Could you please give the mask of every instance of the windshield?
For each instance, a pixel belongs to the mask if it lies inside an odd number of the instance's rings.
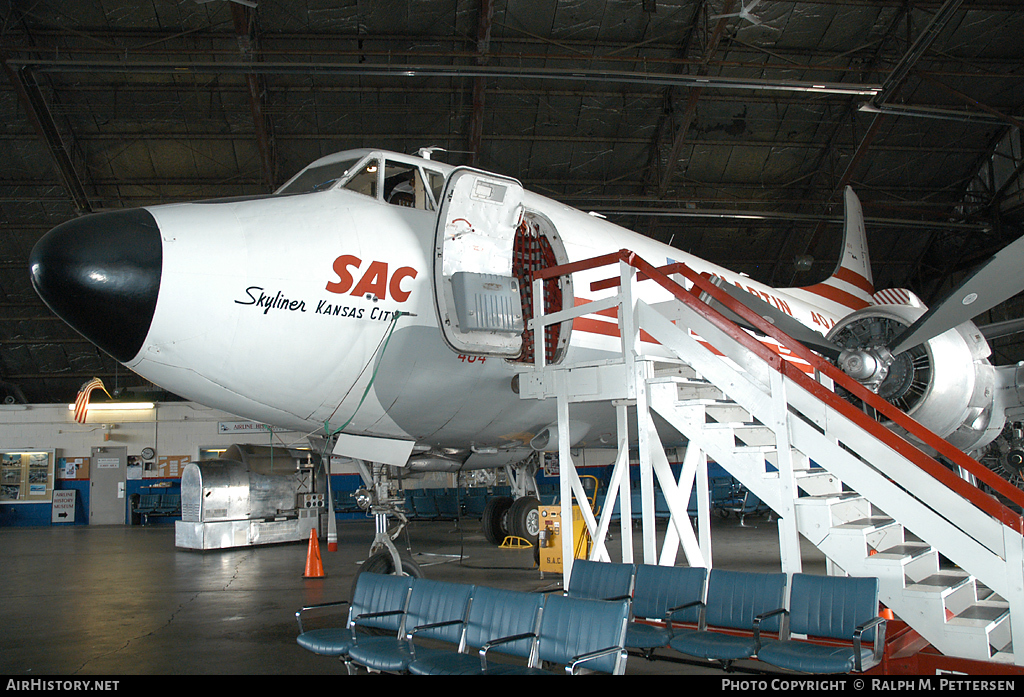
[[[359,159],[348,159],[340,161],[308,168],[302,172],[292,181],[277,192],[280,194],[296,194],[313,192],[328,189],[348,172]]]

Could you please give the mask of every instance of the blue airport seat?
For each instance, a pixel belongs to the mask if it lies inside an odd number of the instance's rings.
[[[514,637],[522,637],[517,640],[502,641],[495,652],[507,656],[520,658],[527,663],[533,651],[535,634],[538,629],[538,622],[545,598],[542,593],[531,593],[477,586],[474,593],[465,631],[464,651],[432,652],[425,655],[417,649],[415,660],[409,666],[409,673],[419,675],[467,675],[480,674],[483,669],[478,651],[496,640]]]
[[[358,576],[351,600],[325,603],[303,607],[295,614],[300,630],[296,642],[303,648],[319,655],[345,658],[361,637],[367,637],[366,631],[378,630],[398,633],[402,628],[402,621],[408,604],[413,578],[408,576],[388,575],[363,572]],[[306,630],[302,621],[303,613],[314,611],[323,611],[346,605],[350,608],[345,626]]]
[[[632,597],[635,569],[633,564],[600,562],[578,559],[573,562],[568,588],[565,594],[571,597],[607,600],[618,600]]]
[[[417,636],[459,645],[474,589],[472,585],[422,579],[416,579],[413,583],[407,608],[402,619],[404,632],[396,636],[378,636],[361,639],[348,650],[348,661],[371,670],[392,673],[404,673],[417,656],[446,650],[437,648],[415,648],[414,641]]]
[[[751,658],[758,653],[758,639],[753,632],[755,620],[763,615],[775,612],[784,607],[787,578],[786,573],[753,573],[713,569],[709,573],[706,597],[696,629],[684,628],[675,629],[669,624],[672,635],[669,644],[672,649],[689,656],[720,662],[727,667],[734,660]],[[773,615],[760,624],[763,631],[779,631],[780,616]],[[728,633],[728,630],[745,630],[741,633]]]
[[[881,662],[884,645],[885,620],[878,616],[878,579],[870,577],[820,576],[794,573],[792,581],[788,614],[788,631],[776,639],[765,639],[757,654],[758,660],[776,667],[808,673],[837,673],[862,672]],[[829,639],[841,639],[851,642],[840,646],[790,638],[792,633]]]
[[[672,635],[668,626],[635,621],[639,619],[664,621],[671,613],[674,621],[694,623],[698,622],[706,585],[707,569],[700,567],[673,567],[640,564],[636,568],[632,610],[633,619],[628,626],[626,638],[626,647],[640,650],[649,656],[654,649],[668,646]]]
[[[630,600],[606,601],[550,594],[545,601],[536,642],[536,657],[532,665],[498,664],[489,661],[481,672],[488,675],[549,675],[558,673],[539,667],[545,663],[561,665],[566,673],[576,674],[581,670],[614,674],[624,674],[627,656],[624,644],[630,605]],[[480,653],[486,661],[486,650]]]

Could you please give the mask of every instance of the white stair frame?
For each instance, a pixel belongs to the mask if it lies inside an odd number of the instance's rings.
[[[782,569],[788,573],[800,572],[800,535],[817,545],[829,560],[829,572],[879,577],[881,601],[945,655],[1024,664],[1024,541],[1020,525],[1004,524],[920,468],[913,460],[926,456],[912,443],[814,394],[820,388],[786,370],[782,358],[752,350],[750,337],[702,303],[671,301],[652,305],[638,299],[635,256],[623,251],[619,261],[619,289],[613,297],[545,316],[538,301],[530,327],[540,342],[544,326],[617,305],[622,354],[619,358],[585,365],[544,365],[543,350],[537,350],[538,364],[520,375],[520,396],[525,399],[556,398],[558,407],[562,525],[572,526],[571,506],[578,505],[593,540],[591,559],[608,560],[607,535],[616,495],[620,499],[622,560],[634,561],[628,473],[627,406],[636,405],[641,483],[642,563],[673,564],[680,548],[691,566],[712,566],[706,460],[709,455],[778,514]],[[572,462],[568,427],[571,403],[608,400],[617,406],[618,455],[600,521],[594,516]],[[674,360],[690,366],[722,396],[754,417],[775,441],[765,445],[737,446],[736,437],[750,424],[706,424],[707,403],[693,399],[696,390],[680,378],[660,377],[658,368]],[[679,479],[674,478],[651,415],[652,408],[690,440]],[[654,484],[656,477],[672,515],[662,551],[656,550]],[[571,529],[563,530],[563,580],[568,583],[573,558]],[[967,573],[950,577],[948,588],[937,570],[939,552]],[[698,539],[686,511],[692,485],[698,485]],[[899,554],[885,552],[904,540],[904,529],[921,541],[920,550],[902,544]],[[809,489],[825,491],[821,496],[800,496],[798,473]],[[896,523],[861,521],[882,511]],[[979,582],[997,595],[998,599],[980,598]],[[641,326],[660,346],[640,343]],[[985,619],[1008,607],[1008,616],[987,624]],[[840,485],[864,498],[840,493]],[[824,468],[810,472],[810,459]],[[1006,646],[1023,647],[1018,653],[1006,652]]]

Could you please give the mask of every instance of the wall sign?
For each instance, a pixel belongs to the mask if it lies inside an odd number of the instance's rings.
[[[59,490],[53,491],[52,502],[52,509],[51,522],[56,523],[69,523],[75,521],[76,491],[72,489],[70,490]]]

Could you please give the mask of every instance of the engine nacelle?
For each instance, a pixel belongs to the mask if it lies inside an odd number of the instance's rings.
[[[995,409],[996,371],[988,360],[991,350],[983,335],[972,322],[966,322],[894,357],[884,378],[870,386],[880,396],[901,409],[918,422],[963,451],[968,452],[984,447],[1000,434],[1005,418],[1001,409]],[[884,347],[925,312],[925,308],[905,305],[879,305],[862,309],[843,318],[828,334],[828,338],[841,347],[851,351]]]

